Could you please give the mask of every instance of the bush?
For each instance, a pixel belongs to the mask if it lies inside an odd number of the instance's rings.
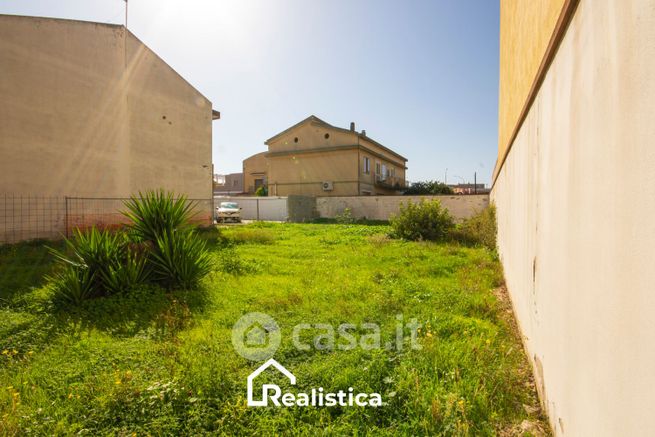
[[[268,196],[268,190],[267,186],[260,186],[255,192],[255,196],[258,196],[263,197]]]
[[[423,240],[438,241],[443,240],[448,236],[450,231],[454,228],[454,222],[447,209],[443,207],[438,200],[425,201],[425,199],[418,203],[408,202],[406,206],[401,202],[399,214],[391,219],[392,232],[391,236],[408,240]]]
[[[493,205],[479,212],[456,227],[452,232],[452,236],[454,240],[459,241],[465,244],[478,245],[483,246],[491,250],[496,250],[497,238],[497,232],[496,209]]]
[[[192,231],[178,232],[165,233],[158,237],[151,258],[153,274],[154,279],[167,288],[192,288],[198,285],[199,281],[211,271],[211,257],[206,249],[205,242]]]
[[[50,249],[61,268],[51,278],[56,298],[64,302],[76,303],[85,299],[127,291],[145,282],[148,274],[145,263],[145,257],[131,248],[125,234],[93,228],[85,232],[75,229],[73,238],[65,240],[66,248],[62,251]]]
[[[204,240],[191,228],[190,222],[194,205],[183,196],[176,199],[171,192],[158,191],[145,193],[138,198],[133,197],[125,203],[127,211],[123,214],[132,220],[127,232],[112,233],[107,230],[101,231],[95,228],[85,232],[76,229],[73,239],[66,240],[66,251],[51,250],[60,268],[49,278],[57,301],[76,304],[85,299],[127,292],[144,283],[150,282],[170,288],[193,288],[211,271],[211,259]]]
[[[132,197],[124,203],[127,210],[122,213],[133,222],[128,226],[133,236],[144,241],[154,242],[163,234],[187,228],[193,216],[192,212],[197,203],[186,200],[186,195],[175,198],[173,193],[168,193],[161,190],[143,193],[139,192],[139,197]]]
[[[340,224],[351,224],[355,222],[355,220],[352,215],[351,209],[349,208],[345,208],[341,214],[336,214],[335,217],[336,222]]]

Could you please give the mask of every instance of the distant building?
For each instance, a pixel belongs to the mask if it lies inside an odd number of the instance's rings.
[[[243,161],[244,192],[248,194],[254,194],[259,187],[263,186],[267,186],[268,164],[266,157],[267,152],[261,152],[251,156]]]
[[[230,174],[222,175],[214,174],[214,195],[235,195],[244,193],[243,173],[232,173]]]
[[[449,185],[455,194],[486,194],[490,192],[490,188],[485,188],[485,184],[481,183],[480,184],[466,183],[461,183],[459,184]]]
[[[347,129],[335,127],[313,115],[267,140],[268,151],[254,155],[244,161],[244,182],[246,191],[253,194],[260,185],[267,185],[269,196],[284,196],[292,194],[320,196],[346,196],[399,194],[406,184],[405,177],[407,159],[390,149],[368,137],[365,131],[357,132],[354,123]]]

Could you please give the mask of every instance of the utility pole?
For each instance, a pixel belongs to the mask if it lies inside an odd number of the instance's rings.
[[[477,194],[477,172],[474,172],[474,194]]]
[[[127,30],[128,24],[128,0],[124,0],[125,2],[125,27]]]

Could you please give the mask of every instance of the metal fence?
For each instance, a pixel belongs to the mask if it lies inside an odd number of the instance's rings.
[[[87,229],[94,226],[101,228],[113,228],[122,226],[128,222],[125,216],[120,212],[125,210],[124,203],[128,198],[98,198],[62,196],[56,197],[4,194],[0,198],[0,244],[14,243],[22,241],[38,239],[57,239],[70,235],[73,229]],[[193,213],[193,222],[200,225],[211,224],[213,219],[213,199],[189,199],[195,206]]]

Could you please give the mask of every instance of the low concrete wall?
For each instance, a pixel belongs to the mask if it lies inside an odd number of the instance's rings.
[[[349,208],[353,217],[374,220],[388,220],[399,211],[400,204],[409,202],[416,203],[424,199],[428,200],[437,199],[446,207],[454,218],[460,221],[466,219],[488,206],[489,202],[489,195],[458,195],[436,196],[367,196],[345,197],[317,197],[316,202],[316,209],[321,218],[334,218],[337,214],[342,214],[345,209]]]

